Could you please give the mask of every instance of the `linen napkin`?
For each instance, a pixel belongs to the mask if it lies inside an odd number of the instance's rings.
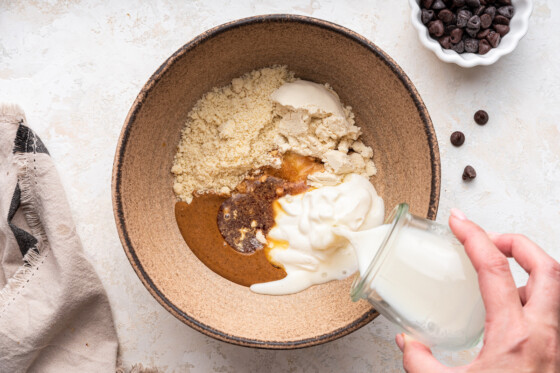
[[[100,280],[85,255],[73,221],[67,201],[55,167],[47,149],[38,136],[28,127],[23,111],[16,106],[4,105],[0,107],[0,373],[35,372],[116,372],[118,342],[108,299]]]

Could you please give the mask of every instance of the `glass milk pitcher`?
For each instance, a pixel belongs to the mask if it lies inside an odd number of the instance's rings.
[[[455,237],[448,227],[429,220],[411,215],[407,204],[400,204],[392,212],[386,222],[387,233],[381,243],[371,243],[380,247],[366,271],[356,278],[352,286],[351,295],[354,302],[364,297],[374,306],[379,313],[397,325],[414,338],[431,347],[453,350],[470,348],[478,343],[483,334],[485,318],[485,310],[478,286],[477,274],[465,252],[464,247]]]

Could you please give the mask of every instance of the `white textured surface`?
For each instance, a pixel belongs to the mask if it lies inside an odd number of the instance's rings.
[[[437,131],[442,159],[442,182],[439,221],[445,222],[450,207],[460,207],[471,218],[490,230],[522,232],[533,238],[558,260],[560,256],[558,225],[560,221],[560,66],[560,16],[560,2],[537,0],[527,35],[515,50],[490,67],[478,67],[467,70],[440,62],[433,53],[419,44],[417,32],[410,23],[410,10],[406,1],[263,1],[254,4],[247,1],[124,1],[112,2],[90,1],[0,2],[0,101],[18,102],[24,109],[29,122],[45,142],[57,164],[86,250],[103,280],[112,303],[121,344],[121,354],[125,367],[137,362],[162,368],[169,372],[225,372],[250,371],[331,372],[350,371],[391,372],[402,371],[399,351],[393,341],[396,330],[381,318],[351,335],[325,345],[294,351],[267,351],[242,348],[213,340],[191,329],[166,312],[145,290],[126,259],[117,235],[112,214],[110,180],[115,145],[127,112],[143,84],[164,60],[182,45],[204,30],[227,21],[256,14],[288,12],[314,16],[338,23],[356,31],[378,44],[402,66],[418,89],[428,108]],[[437,355],[446,363],[456,365],[473,358],[472,352]],[[461,181],[462,169],[468,162],[476,168],[479,177],[469,185]],[[471,115],[481,107],[488,111],[491,121],[484,127],[475,126]],[[457,128],[465,132],[467,140],[461,148],[451,147],[448,137]],[[516,268],[515,278],[520,284],[526,277]]]

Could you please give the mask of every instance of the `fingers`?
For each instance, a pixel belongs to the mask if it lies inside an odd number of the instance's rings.
[[[460,242],[464,245],[466,252],[478,274],[479,285],[486,310],[487,320],[493,323],[501,323],[504,327],[509,323],[514,322],[522,317],[522,307],[518,291],[511,273],[507,258],[496,247],[485,232],[478,225],[468,220],[460,211],[452,209],[449,224],[451,229]]]
[[[525,305],[527,302],[527,295],[526,286],[522,286],[518,288],[518,291],[519,295],[522,305]]]
[[[545,266],[547,262],[554,260],[548,255],[541,248],[526,237],[518,234],[502,234],[500,235],[492,235],[492,240],[498,249],[505,255],[509,257],[513,257],[529,274],[537,268]]]
[[[549,316],[553,319],[557,319],[560,312],[560,265],[542,249],[526,237],[518,234],[502,234],[491,237],[498,249],[502,251],[504,255],[513,257],[530,275],[528,287],[524,287],[522,302],[530,308],[541,310],[543,315]],[[522,294],[520,288],[520,297]]]
[[[397,335],[396,340],[397,344],[403,353],[403,366],[407,373],[426,373],[424,372],[437,373],[450,372],[451,370],[438,362],[432,354],[429,348],[421,343],[402,333],[402,334]]]

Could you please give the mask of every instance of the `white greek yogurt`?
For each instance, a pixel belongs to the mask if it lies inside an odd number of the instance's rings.
[[[285,269],[287,276],[281,280],[251,285],[251,290],[262,294],[279,295],[295,293],[314,285],[337,279],[343,279],[355,273],[358,268],[358,262],[353,248],[348,239],[335,232],[339,228],[353,233],[371,229],[382,224],[384,217],[384,204],[367,178],[356,174],[349,174],[340,185],[320,187],[302,194],[280,198],[275,204],[276,211],[275,224],[267,236],[269,260]]]

